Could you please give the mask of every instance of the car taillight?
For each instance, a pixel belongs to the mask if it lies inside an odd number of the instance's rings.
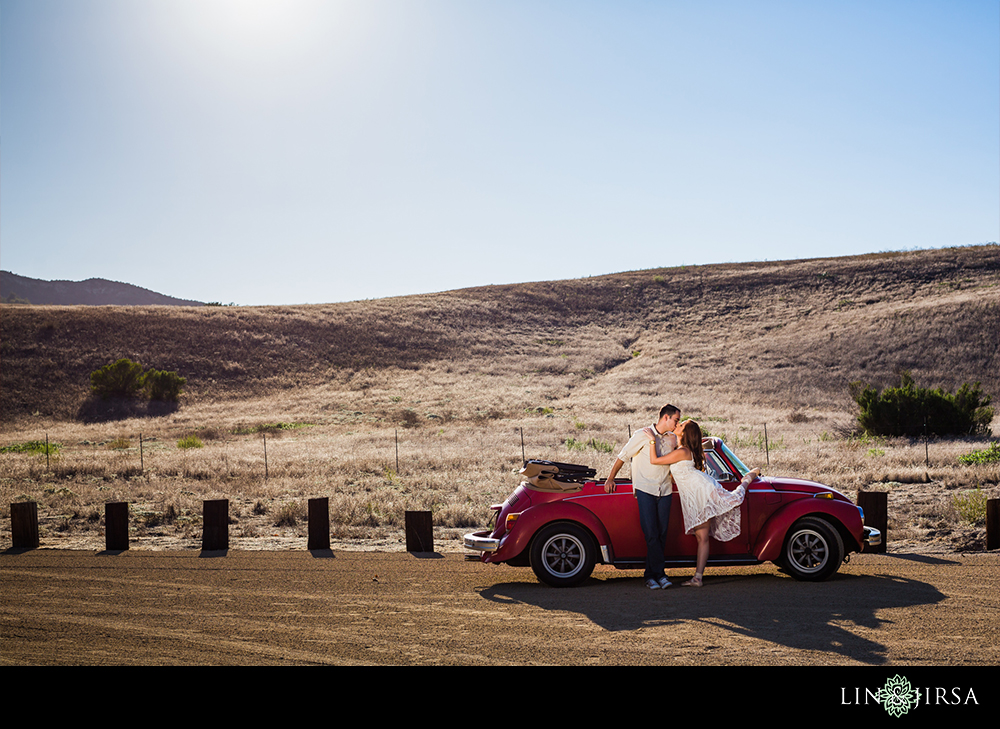
[[[505,529],[509,532],[512,528],[514,524],[517,520],[519,516],[519,513],[513,513],[507,515],[505,522]]]

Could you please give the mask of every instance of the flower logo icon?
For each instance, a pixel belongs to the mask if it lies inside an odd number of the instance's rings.
[[[887,713],[894,717],[898,717],[904,715],[912,708],[917,706],[918,700],[918,694],[907,679],[897,674],[896,676],[888,680],[879,693],[879,699]]]

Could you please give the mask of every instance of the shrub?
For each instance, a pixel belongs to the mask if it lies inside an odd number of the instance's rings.
[[[144,371],[142,365],[126,358],[122,358],[91,373],[91,388],[93,393],[106,400],[110,398],[132,398],[143,394],[150,400],[177,402],[187,381],[175,372],[152,369]]]
[[[298,520],[302,518],[302,508],[300,504],[290,502],[281,506],[275,516],[274,526],[284,526],[288,527],[295,526]]]
[[[977,489],[961,494],[957,494],[952,497],[952,503],[962,521],[972,526],[975,526],[984,522],[986,518],[987,502],[986,494],[982,491]]]
[[[203,443],[198,436],[192,434],[180,439],[177,444],[178,448],[182,449],[197,448],[203,447]]]
[[[573,438],[568,438],[564,441],[566,446],[570,450],[583,450],[588,447],[601,452],[608,453],[613,452],[614,448],[613,444],[593,438],[590,438],[587,442],[577,440]]]
[[[145,379],[145,374],[141,365],[126,358],[122,358],[91,373],[91,390],[103,399],[114,397],[135,397],[143,390]]]
[[[972,465],[994,463],[1000,462],[1000,441],[995,441],[986,448],[963,455],[958,458],[959,462],[966,465]]]
[[[162,371],[151,369],[145,375],[145,389],[149,399],[170,402],[177,402],[186,382],[185,378],[172,371]]]
[[[29,442],[18,443],[7,446],[0,447],[0,453],[26,453],[46,455],[57,455],[61,447],[60,443],[41,441],[27,441]]]
[[[850,393],[861,409],[857,421],[866,434],[892,436],[917,436],[926,433],[938,435],[983,435],[988,434],[994,411],[990,406],[991,397],[981,392],[979,383],[965,383],[955,395],[940,389],[918,388],[909,372],[901,372],[899,385],[881,390],[857,381],[850,384]]]

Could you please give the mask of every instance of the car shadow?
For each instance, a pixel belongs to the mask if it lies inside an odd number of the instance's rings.
[[[936,604],[946,597],[936,588],[924,582],[888,576],[837,575],[821,583],[799,582],[780,574],[712,576],[701,589],[676,585],[664,591],[648,591],[641,576],[617,576],[590,580],[579,588],[556,589],[537,583],[500,583],[479,592],[484,599],[504,603],[514,602],[534,605],[545,610],[577,612],[608,631],[635,631],[645,628],[695,622],[705,623],[733,633],[800,650],[832,653],[875,666],[886,662],[887,646],[852,632],[853,626],[876,630],[888,622],[877,614],[886,609]]]

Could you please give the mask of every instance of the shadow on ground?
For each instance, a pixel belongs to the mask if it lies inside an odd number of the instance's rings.
[[[481,591],[481,597],[494,602],[531,604],[545,610],[577,612],[609,631],[634,631],[648,627],[695,622],[706,623],[723,630],[785,646],[795,650],[828,652],[873,665],[884,664],[887,646],[851,632],[854,626],[876,630],[886,623],[876,614],[884,609],[931,605],[945,599],[940,590],[923,582],[888,576],[863,577],[840,574],[823,583],[798,582],[780,575],[744,575],[711,577],[703,588],[674,586],[665,591],[648,591],[641,576],[628,575],[591,580],[575,589],[554,589],[538,583],[502,583]]]

